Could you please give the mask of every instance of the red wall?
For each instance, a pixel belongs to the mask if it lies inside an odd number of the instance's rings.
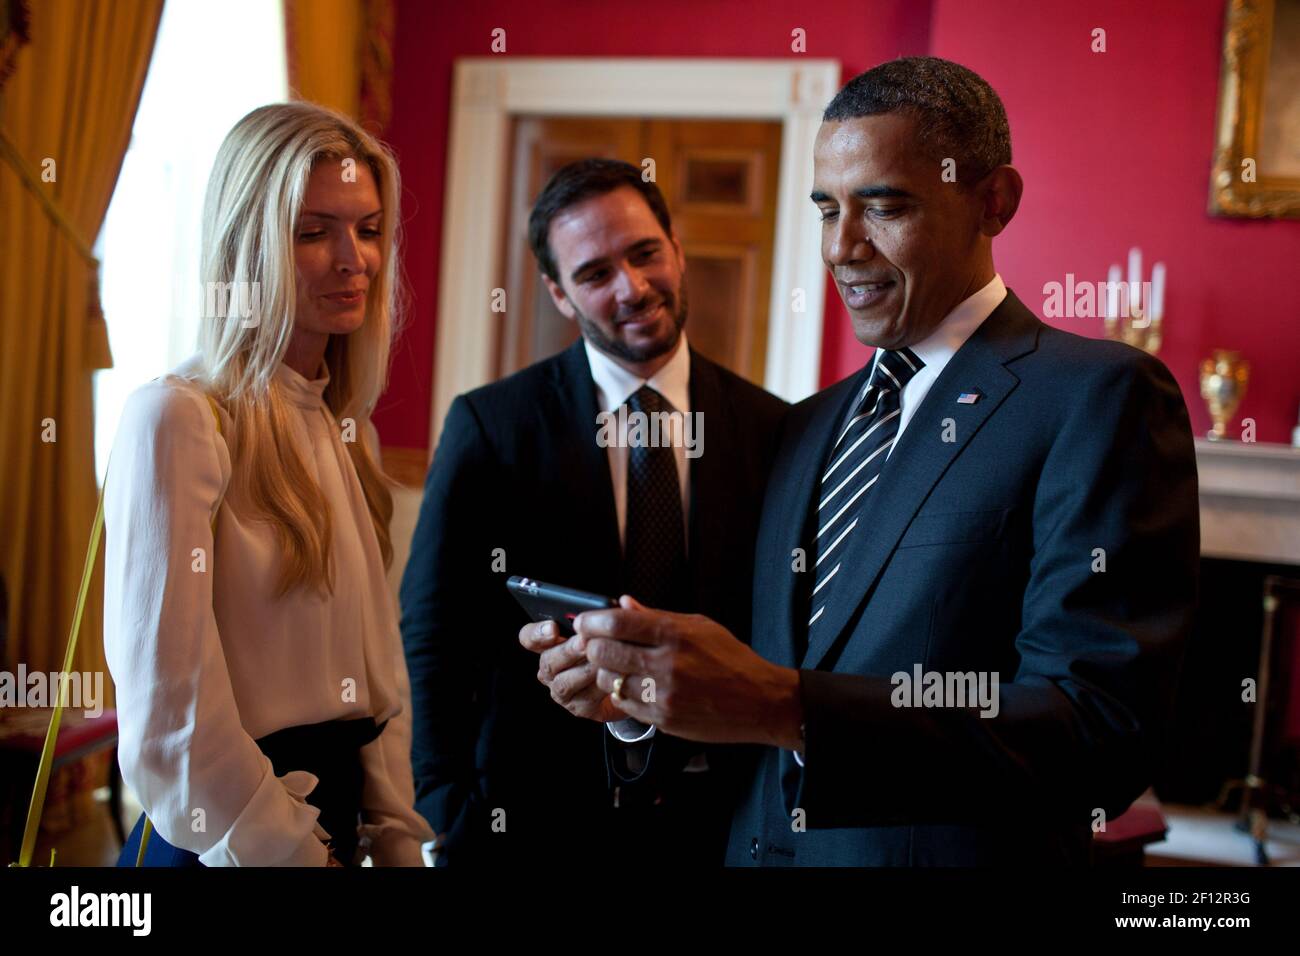
[[[1214,140],[1224,0],[1089,0],[1085,3],[1036,0],[934,0],[931,53],[965,64],[986,78],[1003,98],[1011,125],[1014,163],[1025,178],[1025,194],[1017,217],[995,245],[995,263],[1009,286],[1041,317],[1044,282],[1064,282],[1066,273],[1103,281],[1110,262],[1125,263],[1130,245],[1142,247],[1146,271],[1156,259],[1168,263],[1165,340],[1159,355],[1180,382],[1198,435],[1209,428],[1210,420],[1199,394],[1198,365],[1215,347],[1239,349],[1252,364],[1252,376],[1238,416],[1256,418],[1258,441],[1289,442],[1300,404],[1300,221],[1262,221],[1213,218],[1205,212]],[[1052,319],[1053,325],[1100,337],[1100,319]],[[1107,53],[1090,53],[1091,30],[1106,29]],[[841,354],[838,370],[848,372],[860,357]]]
[[[1129,245],[1142,246],[1146,265],[1159,259],[1168,263],[1165,342],[1160,355],[1181,382],[1198,433],[1210,425],[1197,389],[1197,364],[1214,347],[1238,348],[1253,364],[1252,381],[1238,415],[1255,417],[1260,441],[1287,441],[1300,403],[1300,288],[1300,223],[1214,219],[1204,213],[1213,140],[1224,0],[1087,0],[808,0],[802,4],[739,2],[662,2],[649,9],[640,2],[486,2],[472,5],[402,1],[398,13],[393,121],[386,135],[398,154],[405,178],[408,281],[413,295],[410,323],[395,354],[392,383],[376,418],[386,444],[422,448],[427,442],[452,62],[459,56],[488,56],[491,29],[506,28],[509,55],[790,56],[790,30],[806,29],[809,56],[840,59],[845,78],[891,57],[928,52],[966,64],[987,78],[1005,101],[1011,125],[1015,163],[1027,181],[1019,216],[995,245],[995,262],[1008,285],[1041,316],[1044,282],[1104,278],[1110,262],[1125,262]],[[835,291],[829,288],[821,379],[826,385],[860,368],[870,352],[855,341]],[[1053,319],[1055,325],[1099,337],[1100,319]],[[1090,53],[1092,28],[1106,28],[1108,53]]]
[[[796,5],[768,0],[664,0],[651,6],[637,0],[570,0],[562,3],[515,0],[463,3],[400,0],[398,10],[392,121],[385,135],[398,154],[405,185],[406,270],[413,298],[409,325],[395,353],[390,387],[375,417],[386,445],[423,448],[427,445],[442,229],[443,191],[454,58],[490,55],[491,30],[505,28],[508,56],[596,56],[809,57],[838,59],[849,76],[887,58],[924,53],[928,46],[930,0],[824,0]],[[790,51],[791,31],[798,26],[806,31],[806,54]]]

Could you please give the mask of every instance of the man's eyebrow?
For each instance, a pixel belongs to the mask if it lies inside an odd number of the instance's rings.
[[[573,269],[570,274],[571,280],[576,280],[580,274],[595,266],[603,264],[607,261],[607,257],[597,257],[583,262]]]
[[[916,198],[913,194],[899,188],[881,185],[860,187],[852,192],[855,197],[864,199],[883,198],[889,198],[912,199]],[[814,190],[810,195],[811,200],[815,203],[833,202],[832,197],[822,191]]]
[[[336,220],[340,218],[332,214],[320,211],[306,210],[302,212],[302,217],[312,217],[330,220]],[[382,208],[366,214],[359,218],[362,220],[369,219],[382,214]]]
[[[580,274],[594,266],[604,264],[608,257],[600,257],[585,261],[573,269],[570,274],[571,280],[576,280]],[[631,253],[647,247],[662,245],[663,239],[651,236],[637,241],[628,246],[626,252]]]
[[[656,246],[662,244],[662,239],[652,236],[644,238],[633,243],[627,248],[627,252],[632,253],[651,246]]]

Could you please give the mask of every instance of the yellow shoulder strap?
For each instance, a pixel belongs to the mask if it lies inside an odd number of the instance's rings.
[[[54,707],[42,750],[17,863],[10,866],[29,867],[34,851],[53,761],[62,712],[66,704],[69,681],[61,680],[59,695]],[[71,673],[86,600],[103,530],[104,518],[104,495],[101,489],[93,522],[63,665],[63,674]],[[151,830],[151,822],[146,818],[136,865],[141,866]],[[217,403],[211,395],[207,395],[218,433],[223,434]],[[215,515],[212,524],[215,532]]]

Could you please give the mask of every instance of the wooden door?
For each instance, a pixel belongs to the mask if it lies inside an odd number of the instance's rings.
[[[563,317],[550,300],[527,242],[527,219],[533,201],[555,169],[575,159],[597,156],[622,159],[640,167],[646,158],[653,158],[656,181],[665,197],[686,256],[689,309],[686,329],[693,348],[756,383],[764,381],[775,211],[781,131],[779,122],[657,119],[517,117],[514,124],[510,201],[505,248],[507,309],[498,327],[497,372],[502,376],[562,350],[578,336],[577,326]]]

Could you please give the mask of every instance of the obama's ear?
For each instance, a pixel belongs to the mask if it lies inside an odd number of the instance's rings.
[[[994,168],[982,179],[977,188],[980,204],[980,229],[982,234],[990,237],[997,236],[1007,226],[1018,210],[1024,186],[1023,179],[1013,166],[1005,164]]]
[[[561,285],[543,273],[542,278],[555,306],[568,320],[576,320],[576,311]]]

